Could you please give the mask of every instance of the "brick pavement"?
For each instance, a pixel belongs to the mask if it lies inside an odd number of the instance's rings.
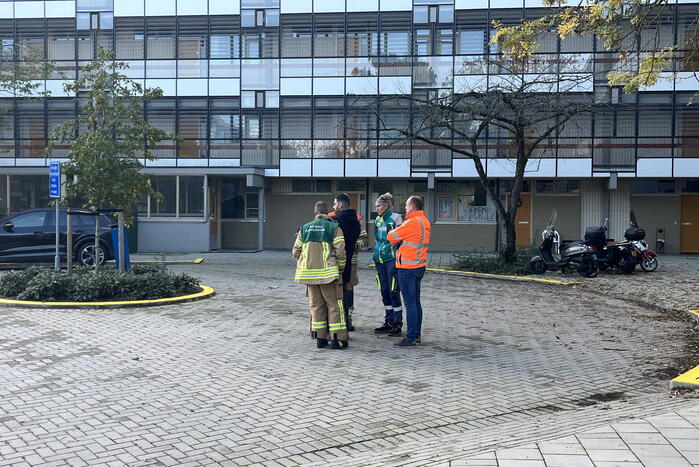
[[[391,338],[376,338],[371,331],[383,313],[370,269],[364,268],[357,294],[357,328],[348,351],[317,350],[307,335],[308,319],[303,287],[291,282],[293,264],[288,253],[210,254],[203,266],[177,265],[172,270],[191,270],[219,292],[215,298],[188,304],[128,310],[62,310],[0,309],[0,465],[68,464],[73,465],[292,465],[334,462],[339,465],[426,465],[455,461],[486,450],[568,435],[633,416],[655,415],[695,407],[696,398],[668,395],[666,373],[678,351],[667,338],[687,327],[687,323],[659,319],[659,313],[602,297],[551,287],[427,275],[423,284],[425,309],[424,346],[408,349],[393,348]]]
[[[458,460],[452,461],[449,465],[453,467],[480,466],[509,467],[610,467],[614,466],[631,467],[690,467],[699,465],[699,403],[693,408],[645,418],[623,419],[618,422],[567,436],[516,447],[484,452]]]

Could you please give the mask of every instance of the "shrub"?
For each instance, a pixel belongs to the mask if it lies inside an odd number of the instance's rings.
[[[96,275],[92,268],[76,268],[70,276],[65,271],[46,268],[35,267],[19,271],[10,271],[0,277],[0,296],[24,300],[47,301],[71,301],[82,302],[91,301],[157,299],[185,295],[200,291],[199,280],[185,273],[175,274],[171,273],[162,265],[154,265],[134,265],[131,272],[121,272],[116,269],[103,268]]]
[[[516,253],[516,261],[511,264],[506,264],[502,256],[493,254],[489,255],[483,254],[455,255],[455,260],[453,264],[454,269],[484,273],[494,274],[515,275],[525,275],[529,274],[527,266],[532,257],[538,254],[535,247],[518,249]]]

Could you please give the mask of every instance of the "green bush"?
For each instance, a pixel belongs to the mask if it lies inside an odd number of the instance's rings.
[[[501,255],[471,254],[455,255],[455,260],[453,264],[454,269],[468,271],[493,274],[514,275],[525,275],[530,274],[527,267],[531,258],[538,254],[535,247],[518,249],[516,253],[516,261],[510,265],[506,263]]]
[[[131,272],[123,273],[116,269],[102,268],[96,275],[92,268],[76,268],[70,276],[65,271],[39,267],[35,267],[19,271],[10,271],[0,277],[0,296],[22,300],[45,301],[74,301],[79,302],[94,301],[155,299],[186,295],[200,291],[199,280],[185,273],[177,274],[170,273],[163,265],[134,265]]]

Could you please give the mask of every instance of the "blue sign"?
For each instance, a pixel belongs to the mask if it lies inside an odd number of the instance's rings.
[[[49,194],[51,198],[61,198],[60,163],[58,162],[50,162],[49,171]]]

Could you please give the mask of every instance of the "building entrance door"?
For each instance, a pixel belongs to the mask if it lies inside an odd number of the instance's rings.
[[[359,206],[360,199],[360,195],[358,194],[348,194],[349,197],[351,201],[351,208],[355,209],[358,214],[360,213],[360,204]]]
[[[515,221],[516,243],[517,247],[528,247],[531,243],[531,194],[520,194],[521,203],[517,210]]]
[[[682,195],[681,222],[681,244],[680,249],[681,253],[699,253],[699,195]]]

